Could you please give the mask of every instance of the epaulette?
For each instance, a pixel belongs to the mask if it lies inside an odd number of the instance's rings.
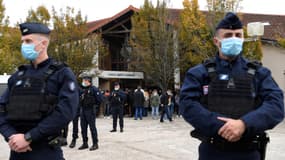
[[[28,68],[29,65],[25,64],[26,65],[21,65],[18,67],[18,71],[17,76],[22,77],[20,76],[24,76],[25,73]]]
[[[205,67],[212,67],[216,65],[215,60],[215,58],[208,58],[210,59],[203,60],[202,63]]]
[[[50,66],[48,67],[53,68],[53,67],[58,70],[64,67],[68,67],[69,66],[65,63],[60,61],[53,60]]]
[[[262,66],[262,63],[260,61],[252,60],[253,61],[249,61],[247,64],[248,70],[248,74],[252,75],[253,77],[255,74],[257,69]]]
[[[28,66],[26,63],[25,65],[21,65],[18,67],[18,71],[23,71],[27,70]]]
[[[247,64],[247,67],[251,68],[255,68],[256,69],[261,66],[262,66],[262,63],[261,62],[256,60],[251,60],[253,61],[249,61]]]
[[[47,80],[52,74],[61,69],[65,67],[67,67],[67,65],[65,63],[58,61],[53,60],[51,64],[49,66],[45,73],[45,75],[44,79]]]
[[[217,76],[216,69],[216,65],[215,58],[212,58],[204,60],[202,64],[204,65],[208,73],[210,78],[213,79]]]

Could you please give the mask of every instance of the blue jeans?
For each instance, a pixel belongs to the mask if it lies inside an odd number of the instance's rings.
[[[136,106],[135,113],[135,119],[139,118],[138,117],[138,115],[141,120],[142,118],[143,106]]]
[[[152,118],[156,118],[159,114],[158,112],[159,108],[158,106],[152,106]]]
[[[105,104],[104,107],[104,116],[109,116],[110,114],[110,105],[109,104]]]
[[[169,106],[169,116],[172,118],[174,111],[174,103],[171,103]]]

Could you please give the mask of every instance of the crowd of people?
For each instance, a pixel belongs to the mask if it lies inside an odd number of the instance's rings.
[[[133,117],[135,121],[138,119],[143,120],[143,116],[144,118],[150,116],[155,120],[159,119],[164,110],[171,118],[174,113],[177,117],[181,117],[179,110],[179,92],[170,90],[171,89],[167,90],[164,95],[161,89],[143,89],[140,85],[135,89],[131,89],[127,88],[123,90],[126,95],[126,99],[124,103],[124,110],[123,115],[129,117]],[[110,106],[110,100],[111,94],[109,90],[102,90],[101,92],[104,98],[102,103],[100,107],[100,114],[98,111],[97,115],[102,114],[104,118],[111,118],[112,114],[112,109]],[[163,102],[162,100],[163,97]]]
[[[157,89],[150,90],[144,89],[139,85],[137,88],[132,90],[128,88],[124,90],[120,88],[120,83],[116,82],[114,83],[114,87],[111,91],[107,90],[100,90],[92,84],[92,77],[88,76],[84,76],[80,85],[79,94],[79,106],[75,117],[72,122],[73,129],[72,130],[72,140],[69,146],[71,148],[75,147],[79,129],[78,130],[79,117],[80,119],[80,124],[83,143],[78,149],[80,150],[89,148],[88,147],[87,129],[89,125],[93,145],[89,149],[90,151],[98,149],[98,134],[96,126],[96,117],[103,116],[104,118],[113,119],[112,128],[109,132],[117,132],[117,121],[119,118],[119,128],[121,133],[124,132],[124,117],[132,117],[136,120],[143,120],[144,117],[151,116],[153,120],[160,120],[161,123],[167,119],[171,122],[175,113],[180,118],[179,105],[179,94],[175,93],[170,90],[163,92]],[[63,135],[62,144],[63,146],[67,145],[68,125],[63,131]]]

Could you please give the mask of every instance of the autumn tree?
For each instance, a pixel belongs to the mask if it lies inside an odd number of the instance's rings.
[[[133,15],[132,20],[131,43],[133,47],[133,51],[132,58],[134,61],[130,64],[138,70],[142,70],[145,74],[146,79],[151,81],[155,85],[159,87],[164,91],[168,88],[173,86],[174,78],[174,71],[177,66],[177,56],[175,56],[175,30],[173,26],[169,20],[169,14],[166,5],[165,1],[161,2],[158,0],[155,8],[149,0],[145,0],[144,5],[141,7],[139,12]]]
[[[18,65],[20,64],[21,55],[20,54],[20,33],[18,29],[9,27],[9,17],[5,17],[5,7],[3,4],[3,0],[0,0],[0,74],[6,73],[9,74],[13,73]]]
[[[262,57],[262,44],[260,38],[254,37],[249,37],[247,34],[247,30],[245,26],[244,28],[244,37],[246,37],[245,40],[243,47],[243,55],[249,59],[252,60],[257,60],[261,61]]]
[[[212,37],[209,28],[207,24],[205,15],[199,9],[198,0],[184,0],[183,3],[184,8],[180,15],[180,22],[178,32],[179,30],[179,45],[180,67],[181,73],[185,73],[188,68],[202,62],[203,59],[206,59],[214,55],[216,53],[213,50],[215,47],[212,42]]]
[[[219,21],[223,18],[226,12],[232,12],[236,13],[241,9],[240,2],[243,0],[207,0],[207,6],[208,10],[207,19],[209,25],[211,29],[212,35],[214,35],[216,26]]]
[[[26,18],[26,22],[39,22],[44,24],[48,26],[49,26],[50,20],[51,20],[51,16],[48,10],[45,6],[39,6],[36,10],[32,10],[32,9],[28,11],[28,17]]]
[[[50,56],[67,64],[71,67],[71,68],[77,77],[83,72],[88,71],[93,68],[96,68],[99,60],[95,59],[97,53],[103,55],[98,57],[102,58],[107,52],[102,41],[100,34],[88,34],[87,25],[87,17],[83,18],[79,10],[76,14],[74,8],[67,7],[64,13],[63,8],[58,13],[53,7],[51,15],[48,11],[44,6],[40,6],[35,10],[30,10],[26,21],[40,22],[44,24],[48,25],[52,28],[50,44],[48,50]],[[95,74],[94,72],[90,74]]]

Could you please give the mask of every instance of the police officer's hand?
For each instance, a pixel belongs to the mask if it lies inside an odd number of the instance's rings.
[[[10,147],[10,149],[16,152],[25,152],[30,151],[32,150],[29,145],[30,145],[30,142],[26,141],[24,137],[24,134],[15,134],[9,137],[9,141],[8,143]]]
[[[242,120],[238,119],[239,120],[228,118],[222,117],[218,117],[218,119],[226,123],[219,129],[218,134],[222,137],[231,142],[235,142],[239,140],[241,140],[240,139],[245,131],[246,128],[244,122]]]

